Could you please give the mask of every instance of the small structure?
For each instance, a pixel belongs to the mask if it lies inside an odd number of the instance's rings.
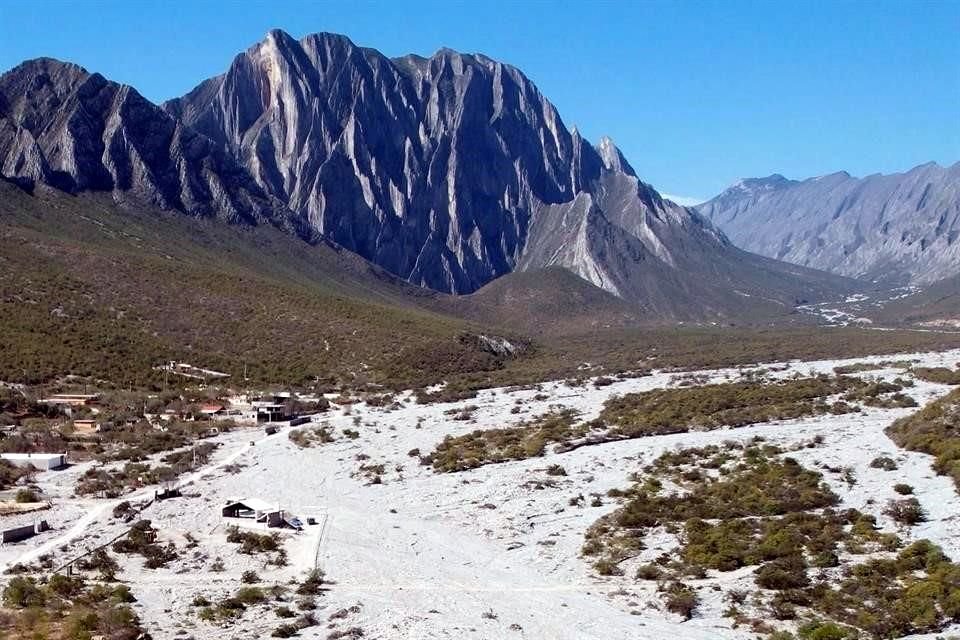
[[[160,491],[155,490],[154,495],[154,500],[159,502],[167,499],[174,498],[182,496],[180,488],[167,488]]]
[[[64,393],[51,395],[47,398],[40,401],[42,403],[54,405],[64,405],[72,407],[80,407],[95,404],[99,398],[99,394],[71,394]]]
[[[82,436],[90,435],[100,431],[100,425],[93,420],[85,419],[73,420],[73,430],[75,435]]]
[[[217,416],[224,414],[225,410],[225,406],[218,404],[208,404],[200,406],[200,412],[202,415],[210,417]]]
[[[66,453],[1,453],[0,458],[5,460],[18,467],[31,467],[41,471],[56,469],[67,466]]]

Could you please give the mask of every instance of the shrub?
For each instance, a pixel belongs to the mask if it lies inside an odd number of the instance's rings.
[[[926,517],[924,510],[916,498],[911,497],[906,499],[889,501],[884,511],[884,513],[898,523],[910,526],[925,521]]]
[[[661,578],[663,574],[663,570],[658,566],[651,563],[650,563],[639,566],[636,573],[636,578],[642,580],[657,580]]]
[[[295,636],[299,630],[297,626],[289,623],[283,623],[273,630],[271,634],[272,637],[285,638],[289,638]]]
[[[798,629],[798,635],[803,640],[844,640],[852,638],[856,638],[856,634],[853,630],[844,628],[832,622],[822,622],[812,621],[801,625]]]
[[[873,468],[882,469],[886,471],[892,471],[898,468],[897,464],[891,457],[881,456],[873,459],[869,465]]]
[[[775,590],[798,589],[806,586],[810,583],[806,573],[806,563],[800,555],[792,555],[765,563],[755,572],[755,582],[762,588]]]
[[[901,495],[909,495],[913,493],[913,488],[911,485],[903,483],[898,483],[893,486],[895,492]]]
[[[318,595],[321,591],[325,576],[322,570],[318,569],[313,569],[308,574],[302,583],[298,587],[296,591],[297,595]]]
[[[668,611],[680,615],[685,620],[689,620],[695,612],[699,604],[699,598],[694,589],[689,586],[679,582],[674,582],[667,587],[665,595],[665,604]]]
[[[24,488],[17,491],[14,498],[16,503],[35,503],[41,500],[40,496],[33,490]]]
[[[44,593],[37,585],[35,580],[30,577],[17,576],[12,578],[3,590],[2,595],[4,606],[22,608],[38,606],[43,606],[46,600]]]
[[[245,605],[258,604],[266,601],[267,598],[262,589],[258,587],[248,586],[244,586],[239,589],[234,596],[236,600]]]
[[[245,584],[254,584],[260,582],[260,578],[256,572],[252,570],[247,570],[243,572],[241,578],[241,582]]]

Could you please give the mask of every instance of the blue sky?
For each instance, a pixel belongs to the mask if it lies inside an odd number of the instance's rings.
[[[335,31],[392,56],[412,52],[428,55],[443,45],[466,52],[482,52],[520,67],[558,108],[565,122],[595,142],[604,134],[614,139],[641,176],[665,193],[703,198],[712,196],[737,179],[779,173],[796,179],[845,169],[855,175],[904,170],[930,160],[952,165],[960,157],[960,0],[893,2],[742,2],[738,1],[656,2],[330,2],[42,2],[0,2],[0,68],[6,70],[24,59],[46,55],[75,62],[115,80],[135,85],[146,97],[158,101],[184,93],[202,80],[225,70],[233,56],[277,26],[298,37],[315,31]]]

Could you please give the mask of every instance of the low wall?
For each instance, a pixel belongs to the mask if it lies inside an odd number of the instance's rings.
[[[44,519],[34,524],[11,528],[6,530],[0,531],[0,543],[18,542],[24,540],[49,529],[49,525]]]

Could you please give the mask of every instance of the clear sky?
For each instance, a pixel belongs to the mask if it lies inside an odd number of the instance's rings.
[[[667,194],[707,198],[739,178],[781,173],[795,179],[844,170],[856,175],[904,170],[930,160],[949,165],[960,160],[960,0],[776,2],[706,1],[670,2],[453,2],[208,2],[196,1],[56,2],[0,0],[0,67],[4,70],[29,57],[48,56],[76,62],[111,79],[134,85],[148,98],[159,101],[182,94],[207,77],[223,72],[234,55],[262,38],[269,28],[278,27],[298,37],[317,31],[343,32],[356,42],[394,56],[412,52],[428,55],[444,45],[464,52],[480,52],[520,67],[558,108],[564,121],[595,142],[604,134],[613,138],[642,177]]]

